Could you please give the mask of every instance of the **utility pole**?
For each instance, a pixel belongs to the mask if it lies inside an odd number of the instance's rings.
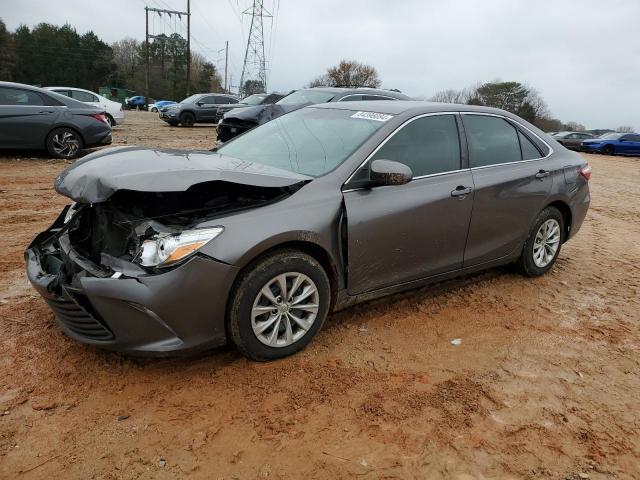
[[[187,89],[186,93],[187,97],[190,96],[191,69],[191,61],[190,38],[190,0],[187,0],[187,69],[186,73],[187,79]]]
[[[230,42],[226,41],[225,54],[225,69],[224,88],[226,93],[228,94],[230,93],[228,87],[227,79],[228,73],[228,57],[229,43]]]
[[[270,18],[273,16],[263,7],[263,0],[253,0],[253,6],[243,12],[244,14],[251,15],[251,24],[248,37],[240,83],[241,94],[247,79],[257,79],[261,84],[264,91],[267,91],[266,61],[265,56],[263,25],[263,18]]]
[[[150,69],[149,48],[149,39],[161,37],[157,35],[149,34],[149,12],[156,12],[160,17],[164,14],[177,16],[181,19],[183,14],[187,16],[187,64],[186,69],[187,91],[187,97],[190,93],[191,62],[190,39],[190,0],[187,0],[187,12],[154,8],[145,6],[146,25],[145,46],[145,105],[148,101],[149,91],[149,73]]]

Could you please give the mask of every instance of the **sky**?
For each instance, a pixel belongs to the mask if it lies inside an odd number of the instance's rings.
[[[640,132],[640,0],[268,0],[264,0],[265,8],[274,15],[264,23],[269,90],[284,91],[302,87],[342,59],[362,61],[377,68],[384,88],[397,88],[411,96],[428,98],[438,91],[451,88],[459,89],[482,82],[497,80],[523,82],[536,89],[546,102],[553,116],[565,121],[576,121],[590,128],[612,128],[628,124]],[[144,6],[181,10],[186,10],[187,0],[0,0],[0,16],[11,31],[21,24],[33,26],[41,22],[73,25],[81,34],[90,29],[109,44],[126,36],[144,40]],[[229,41],[229,73],[235,86],[240,78],[250,18],[242,13],[253,0],[191,0],[192,18],[192,47],[224,71],[224,42]],[[152,15],[151,33],[168,33],[175,23]],[[179,32],[186,28],[178,22]]]

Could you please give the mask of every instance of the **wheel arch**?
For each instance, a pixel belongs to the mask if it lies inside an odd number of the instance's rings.
[[[554,207],[560,211],[563,217],[564,226],[563,239],[563,243],[566,242],[569,237],[571,230],[573,219],[573,214],[569,205],[565,201],[557,199],[551,202],[545,206],[545,208]]]
[[[66,124],[59,124],[52,127],[47,133],[44,138],[44,149],[47,150],[47,141],[51,133],[57,129],[62,128],[67,128],[75,132],[81,138],[82,142],[82,149],[85,149],[86,142],[85,138],[81,131],[74,126]]]

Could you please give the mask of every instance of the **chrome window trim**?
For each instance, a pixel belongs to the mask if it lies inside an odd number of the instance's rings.
[[[460,112],[434,112],[423,114],[408,119],[400,125],[387,136],[366,158],[359,166],[355,168],[353,172],[343,184],[343,186],[349,183],[355,174],[401,129],[410,123],[421,118],[430,116],[447,115],[455,115]],[[434,174],[425,175],[417,177],[413,177],[412,180],[450,173],[468,169],[460,169],[449,172],[441,172]],[[360,189],[360,187],[354,189],[344,190],[345,191],[350,191]],[[461,161],[462,159],[462,151],[461,153]]]

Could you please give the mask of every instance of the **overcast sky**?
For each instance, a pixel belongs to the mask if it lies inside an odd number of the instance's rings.
[[[273,25],[266,19],[264,27],[269,68],[268,85],[270,89],[284,91],[301,87],[341,59],[355,59],[376,66],[385,87],[399,89],[412,96],[430,96],[437,91],[450,88],[462,88],[479,82],[498,79],[525,82],[539,91],[554,115],[564,121],[575,120],[593,129],[631,124],[640,132],[640,0],[279,0],[264,0],[265,7],[275,14]],[[81,33],[91,29],[108,43],[128,36],[144,40],[144,6],[186,10],[186,0],[0,0],[0,16],[11,31],[21,24],[31,26],[44,21],[56,24],[70,23]],[[249,18],[239,19],[252,0],[192,0],[192,46],[224,70],[223,53],[225,39],[230,41],[230,72],[236,85],[240,77]],[[169,33],[169,25],[157,18],[151,24],[152,33]]]

